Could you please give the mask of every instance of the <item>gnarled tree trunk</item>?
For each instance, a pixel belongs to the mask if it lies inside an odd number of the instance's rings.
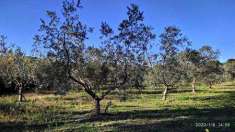
[[[101,113],[101,108],[100,101],[102,101],[105,97],[107,95],[113,90],[119,86],[114,86],[109,88],[107,91],[103,92],[101,96],[99,96],[93,91],[92,90],[91,86],[89,86],[89,84],[84,81],[80,79],[76,80],[78,79],[74,78],[70,73],[69,75],[70,79],[81,85],[83,89],[87,94],[91,96],[95,103],[95,114],[98,115]]]
[[[168,91],[168,87],[166,87],[163,93],[163,95],[162,100],[166,100],[167,93]]]
[[[18,102],[26,101],[26,99],[24,95],[23,96],[23,92],[25,85],[26,84],[18,81],[16,85],[16,86],[18,89]]]
[[[18,89],[18,101],[21,102],[23,101],[22,88],[22,86],[19,86]]]
[[[100,101],[102,100],[99,99],[95,99],[95,114],[98,115],[100,114]]]
[[[214,84],[210,83],[209,84],[209,88],[212,89],[212,85]]]
[[[195,88],[196,78],[193,78],[192,83],[192,93],[195,94],[196,93]]]

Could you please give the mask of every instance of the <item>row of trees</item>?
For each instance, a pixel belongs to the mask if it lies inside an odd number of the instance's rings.
[[[181,30],[173,26],[166,27],[161,35],[159,36],[160,40],[159,44],[153,43],[156,37],[151,26],[144,24],[144,17],[138,6],[133,4],[127,8],[127,16],[118,26],[114,31],[106,22],[102,22],[100,28],[100,43],[95,46],[89,46],[85,43],[89,35],[95,29],[90,27],[80,21],[79,10],[81,8],[80,1],[71,1],[65,0],[62,5],[62,12],[59,16],[56,12],[47,11],[48,19],[41,19],[41,25],[37,34],[34,38],[35,41],[34,48],[35,57],[25,55],[20,48],[7,47],[6,36],[0,36],[0,81],[5,87],[16,88],[19,94],[19,102],[23,99],[22,89],[29,87],[37,89],[42,88],[53,87],[57,89],[66,91],[70,88],[75,87],[83,90],[95,101],[95,110],[96,114],[100,114],[100,102],[109,94],[116,89],[123,91],[128,88],[142,89],[151,86],[157,87],[164,86],[163,98],[165,101],[168,90],[183,82],[191,82],[193,94],[196,90],[195,82],[206,82],[210,87],[215,83],[224,78],[224,77],[234,79],[235,75],[235,60],[230,60],[224,65],[218,61],[219,52],[214,50],[209,46],[204,46],[197,50],[190,48],[191,42],[182,34]],[[160,50],[151,50],[152,47],[159,48]]]
[[[189,47],[184,47],[181,49],[183,45],[186,46],[190,43],[187,39],[177,36],[181,35],[180,30],[176,28],[172,27],[167,27],[165,33],[160,36],[164,37],[161,41],[161,52],[156,62],[150,69],[147,75],[147,79],[151,81],[146,83],[150,83],[152,86],[159,87],[164,86],[163,98],[161,98],[165,101],[168,90],[177,86],[177,85],[184,84],[191,82],[192,88],[192,93],[195,94],[196,92],[196,82],[202,82],[209,85],[211,89],[213,84],[221,82],[223,79],[224,72],[223,65],[217,60],[219,52],[214,50],[209,46],[203,46],[198,50],[187,48]]]

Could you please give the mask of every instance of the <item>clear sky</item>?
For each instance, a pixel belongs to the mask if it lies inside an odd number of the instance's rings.
[[[94,27],[96,32],[90,35],[89,43],[95,44],[99,37],[97,33],[101,22],[105,21],[114,27],[124,18],[126,17],[126,7],[131,3],[138,4],[144,13],[146,23],[154,28],[154,32],[159,35],[165,26],[174,25],[180,28],[183,32],[193,43],[193,48],[198,48],[204,44],[210,44],[214,49],[219,49],[221,53],[220,60],[224,61],[230,58],[235,58],[235,0],[83,0],[82,3],[83,8],[80,13],[82,21],[89,26]],[[61,0],[0,0],[0,33],[7,35],[10,42],[12,42],[22,47],[25,52],[30,53],[33,42],[33,37],[37,32],[40,22],[39,20],[46,17],[45,10],[51,10],[60,12],[61,8]]]

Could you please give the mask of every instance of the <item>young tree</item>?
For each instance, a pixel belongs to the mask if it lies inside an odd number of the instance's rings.
[[[204,67],[203,74],[204,75],[203,80],[206,84],[208,84],[210,89],[212,88],[213,84],[215,84],[219,82],[221,82],[221,81],[223,77],[223,69],[222,64],[218,61],[209,61],[209,63],[208,61]]]
[[[145,53],[151,40],[154,39],[154,34],[150,31],[153,29],[143,23],[144,18],[142,13],[136,5],[132,5],[129,7],[127,12],[128,18],[122,21],[117,30],[118,32],[115,34],[113,29],[108,24],[104,23],[101,24],[102,43],[101,48],[89,47],[85,45],[85,40],[88,39],[87,34],[92,30],[80,21],[78,13],[80,6],[80,1],[77,2],[64,0],[63,5],[62,14],[63,18],[59,19],[55,12],[48,11],[49,20],[48,22],[41,20],[41,25],[39,30],[40,34],[35,36],[36,44],[42,44],[47,50],[48,58],[57,63],[58,63],[64,73],[64,81],[71,80],[79,84],[88,95],[94,100],[96,108],[95,110],[96,114],[100,114],[100,101],[104,99],[109,93],[116,89],[130,86],[130,84],[133,79],[133,72],[143,67],[146,57]]]
[[[192,89],[192,93],[195,94],[196,92],[196,83],[200,78],[202,73],[203,59],[199,51],[193,49],[187,48],[186,50],[180,53],[180,58],[182,66],[185,70],[186,76],[185,75],[184,80],[189,81],[191,81]]]
[[[217,60],[219,55],[219,51],[217,50],[215,50],[211,47],[207,45],[203,46],[199,49],[200,54],[202,58],[202,69],[201,80],[208,84],[209,86],[210,89],[214,83],[222,79],[223,71],[222,64]]]
[[[186,76],[186,80],[190,80],[192,85],[192,93],[195,93],[196,87],[195,85],[197,81],[203,81],[208,80],[207,82],[209,81],[207,77],[206,79],[205,77],[210,72],[214,71],[209,71],[210,69],[208,66],[209,63],[214,62],[216,61],[219,53],[218,51],[213,50],[213,48],[209,46],[205,45],[198,50],[191,49],[187,49],[181,53],[181,61],[183,65],[184,68],[185,66]],[[214,81],[213,77],[208,77],[210,78]],[[218,72],[219,74],[221,69],[216,69],[220,71]],[[221,68],[219,67],[218,67],[216,68]],[[207,72],[207,73],[205,72],[206,70]],[[212,66],[211,68],[213,68]],[[207,69],[208,67],[209,69]]]
[[[9,70],[5,71],[10,79],[9,78],[10,83],[13,83],[18,91],[18,101],[21,102],[25,99],[24,95],[23,94],[23,90],[30,86],[28,85],[34,83],[35,67],[34,63],[32,59],[32,58],[25,56],[25,55],[20,48],[16,48],[18,49],[12,49],[12,51],[8,53],[7,52],[6,59],[7,64],[6,68]]]
[[[7,59],[6,57],[8,48],[7,47],[6,36],[2,35],[0,35],[0,78],[1,82],[0,91],[2,93],[6,92],[5,89],[6,91],[8,81],[9,81],[8,75],[6,71],[7,71],[9,70],[5,68],[7,68],[7,63],[6,59]]]
[[[25,56],[25,55],[20,48],[8,47],[7,46],[6,37],[2,36],[0,38],[0,72],[1,78],[3,78],[4,79],[6,84],[12,89],[15,89],[15,87],[18,91],[19,98],[18,99],[19,102],[22,102],[24,96],[23,95],[23,89],[25,89],[31,82],[33,84],[35,67],[33,59],[30,57]]]
[[[226,60],[228,61],[224,64],[225,76],[227,80],[234,80],[235,78],[235,59],[228,59],[230,60]]]
[[[186,46],[190,44],[189,40],[185,37],[183,35],[180,29],[177,28],[173,26],[169,26],[171,27],[166,27],[164,31],[160,36],[161,41],[160,42],[160,53],[158,62],[155,68],[155,78],[158,83],[164,85],[165,87],[165,89],[163,93],[163,98],[161,99],[165,100],[166,98],[167,93],[169,89],[175,86],[175,84],[179,82],[183,74],[184,73],[179,61],[180,61],[179,56],[180,55],[178,55],[182,47]]]
[[[14,81],[18,90],[18,94],[19,96],[18,101],[21,102],[22,102],[24,98],[26,101],[26,99],[23,94],[23,90],[29,87],[30,83],[31,84],[35,85],[36,75],[35,77],[36,72],[37,64],[35,59],[29,56],[26,56],[24,52],[19,48],[17,48],[14,52],[14,69],[12,74],[11,75],[11,79],[12,77]]]

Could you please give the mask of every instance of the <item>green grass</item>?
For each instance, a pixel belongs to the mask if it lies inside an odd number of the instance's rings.
[[[92,99],[84,93],[80,93],[73,91],[69,92],[66,96],[56,96],[52,94],[26,94],[27,102],[22,103],[20,104],[16,102],[18,96],[0,96],[0,131],[86,131],[90,132],[97,131],[176,131],[205,131],[206,128],[210,131],[230,131],[235,130],[235,83],[229,82],[216,86],[212,89],[208,89],[203,85],[199,86],[198,91],[195,95],[192,94],[190,88],[179,88],[171,91],[168,95],[166,101],[161,101],[161,91],[160,89],[156,91],[151,89],[145,90],[140,94],[138,91],[129,91],[128,97],[127,101],[120,101],[120,98],[114,94],[109,96],[101,102],[103,109],[110,100],[112,103],[108,114],[104,114],[99,116],[95,116],[90,114],[93,107]],[[209,125],[208,123],[214,123],[217,125],[220,123],[229,123],[231,126],[220,126],[214,127]],[[203,123],[208,126],[195,127],[195,123]]]

